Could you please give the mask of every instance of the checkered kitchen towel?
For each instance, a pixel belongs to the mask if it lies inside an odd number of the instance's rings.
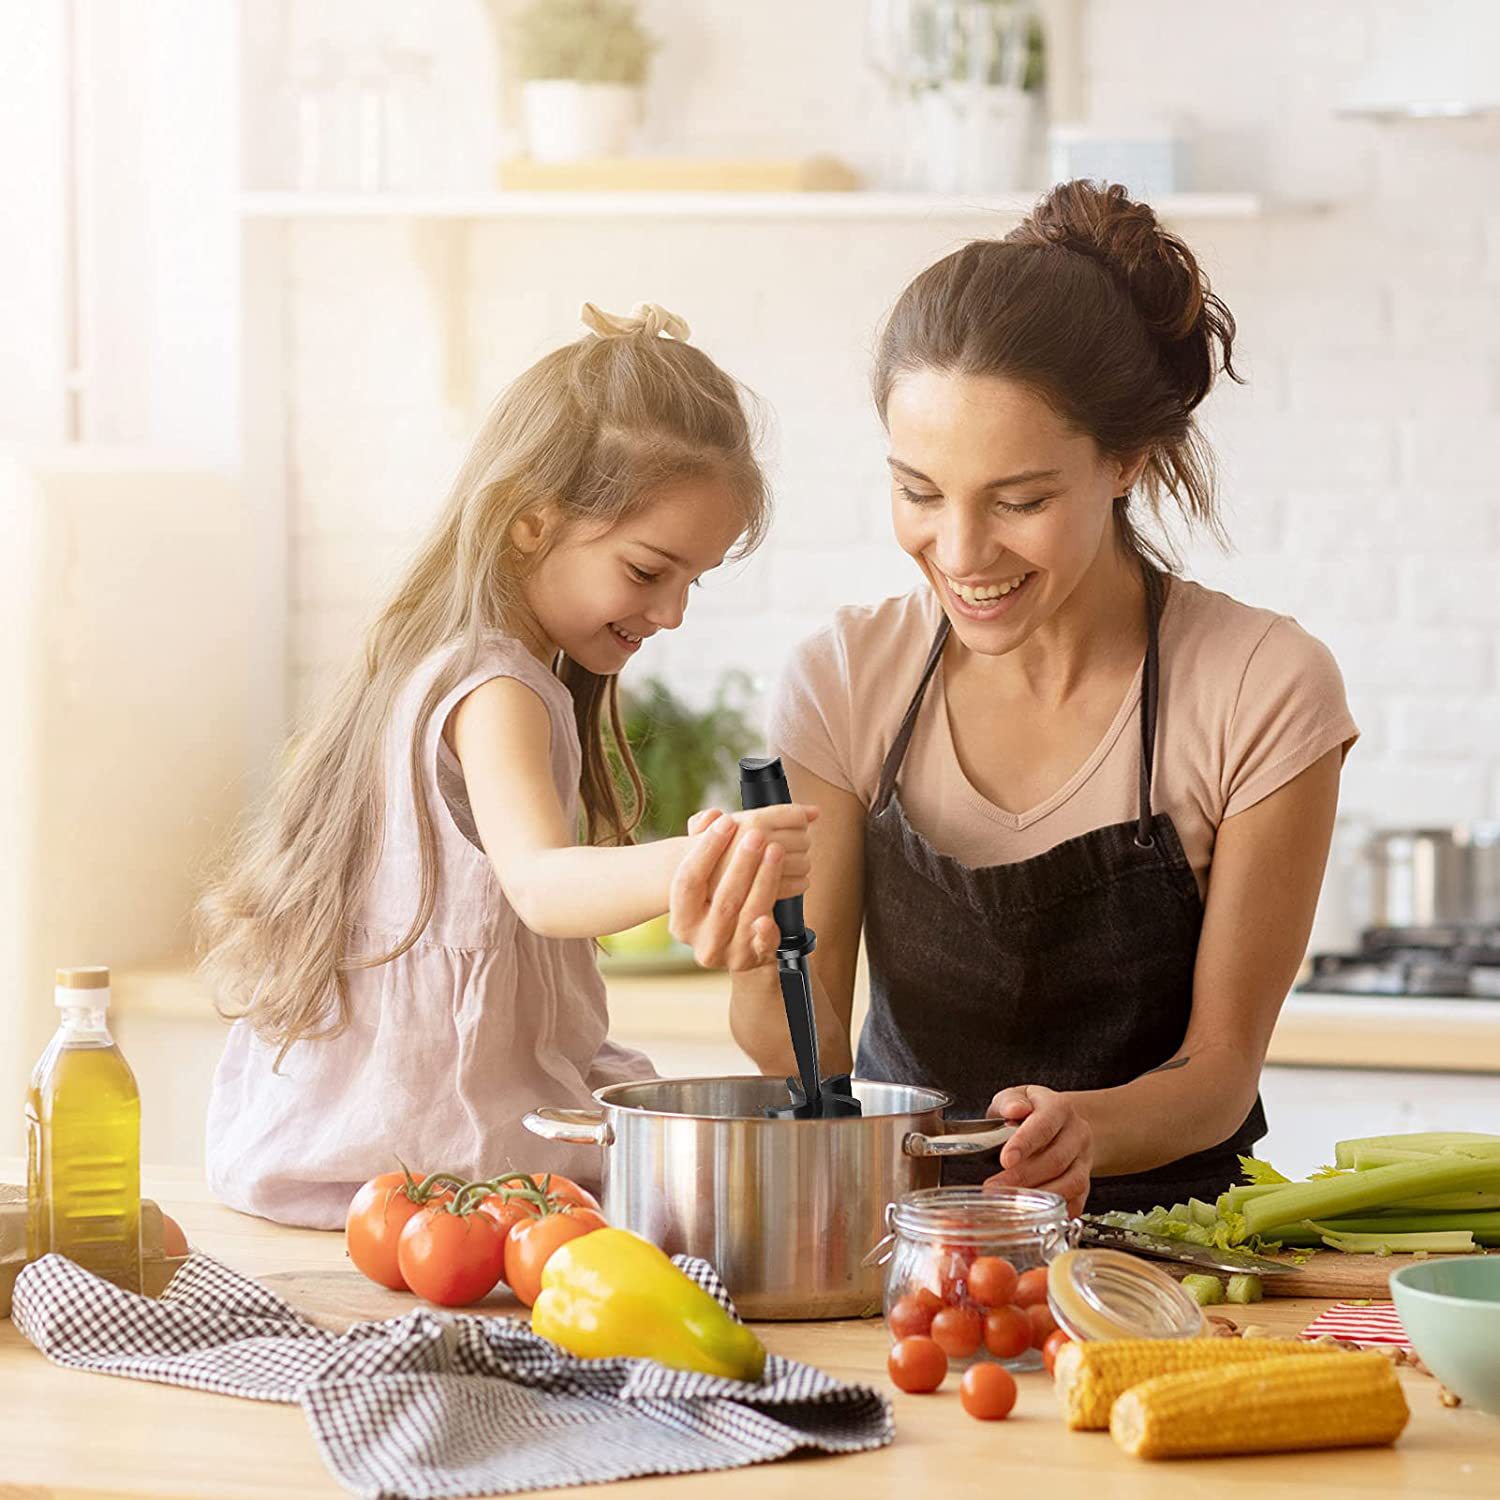
[[[871,1387],[846,1385],[813,1368],[771,1355],[761,1385],[678,1371],[641,1359],[579,1360],[539,1337],[520,1320],[448,1314],[426,1305],[398,1319],[357,1324],[340,1336],[314,1326],[258,1283],[199,1253],[182,1267],[158,1301],[125,1292],[53,1254],[25,1267],[16,1283],[12,1321],[49,1359],[68,1366],[269,1401],[301,1403],[325,1461],[342,1485],[374,1500],[513,1493],[646,1475],[731,1469],[808,1450],[842,1454],[882,1447],[894,1436],[889,1402]],[[723,1286],[707,1263],[679,1256],[677,1264],[734,1312]]]

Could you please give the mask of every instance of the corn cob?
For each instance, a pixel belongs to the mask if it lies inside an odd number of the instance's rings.
[[[1110,1431],[1118,1445],[1132,1455],[1148,1459],[1390,1444],[1400,1435],[1410,1414],[1394,1368],[1381,1354],[1334,1353],[1301,1359],[1279,1358],[1251,1365],[1163,1375],[1134,1386],[1118,1397],[1111,1414]]]
[[[1319,1352],[1310,1344],[1296,1340],[1276,1339],[1237,1340],[1204,1337],[1178,1340],[1133,1339],[1064,1343],[1054,1365],[1055,1389],[1070,1430],[1106,1430],[1110,1425],[1110,1411],[1117,1397],[1129,1388],[1154,1377],[1182,1371],[1204,1371],[1265,1360],[1279,1356]]]

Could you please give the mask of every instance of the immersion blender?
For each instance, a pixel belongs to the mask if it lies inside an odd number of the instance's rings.
[[[862,1112],[860,1103],[852,1094],[850,1077],[846,1074],[820,1079],[816,1021],[807,958],[815,948],[815,933],[804,925],[802,896],[776,900],[772,911],[782,937],[776,952],[778,975],[799,1076],[787,1079],[791,1102],[788,1106],[766,1108],[768,1117],[805,1119],[859,1116]],[[792,802],[789,787],[779,758],[746,757],[740,760],[741,807],[748,810]]]

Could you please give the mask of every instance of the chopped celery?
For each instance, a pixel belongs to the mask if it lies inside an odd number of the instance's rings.
[[[1218,1215],[1216,1207],[1196,1198],[1190,1198],[1187,1205],[1192,1222],[1202,1227],[1211,1228],[1215,1226],[1218,1220]]]
[[[1386,1166],[1303,1183],[1292,1183],[1246,1201],[1240,1211],[1246,1233],[1263,1235],[1276,1225],[1352,1214],[1357,1211],[1436,1194],[1480,1189],[1494,1176],[1494,1161],[1455,1155]]]
[[[1181,1282],[1182,1288],[1186,1291],[1201,1305],[1217,1305],[1225,1301],[1225,1290],[1223,1284],[1217,1276],[1197,1273],[1184,1276]]]
[[[1428,1252],[1449,1253],[1472,1253],[1476,1248],[1472,1234],[1468,1231],[1415,1233],[1330,1233],[1328,1225],[1313,1225],[1322,1231],[1322,1243],[1343,1253],[1360,1253],[1386,1256],[1396,1253]]]
[[[1263,1299],[1263,1286],[1260,1277],[1253,1274],[1236,1274],[1229,1277],[1225,1295],[1227,1302],[1242,1305],[1258,1302]]]
[[[1500,1150],[1500,1135],[1471,1132],[1415,1132],[1405,1134],[1356,1138],[1338,1142],[1335,1149],[1335,1162],[1339,1167],[1354,1166],[1354,1153],[1361,1148],[1384,1149],[1436,1153],[1451,1147],[1478,1146],[1491,1146]]]

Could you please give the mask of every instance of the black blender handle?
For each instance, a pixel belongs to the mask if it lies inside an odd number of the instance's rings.
[[[748,810],[792,802],[790,789],[779,757],[745,757],[740,760],[740,784],[742,807]],[[802,896],[777,900],[773,906],[773,915],[784,941],[790,943],[802,938],[805,932]]]

